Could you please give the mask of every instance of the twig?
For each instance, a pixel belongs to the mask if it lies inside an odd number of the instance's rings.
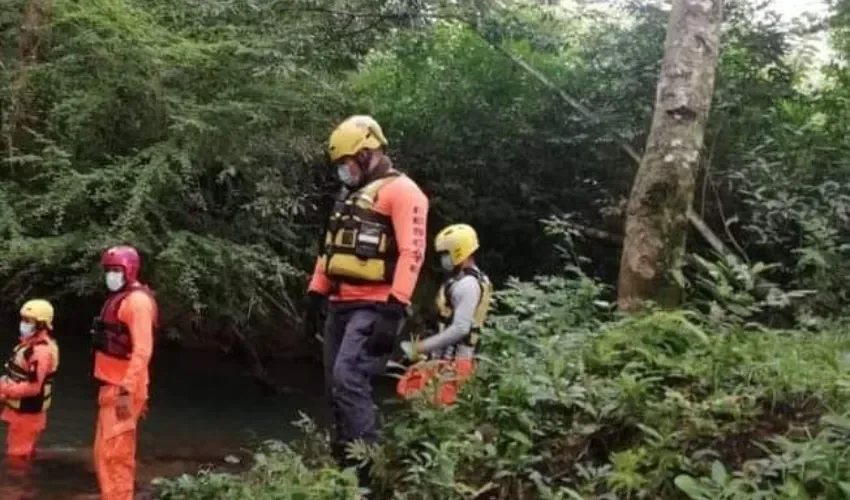
[[[282,304],[272,296],[272,294],[263,288],[259,288],[258,290],[265,298],[282,312],[289,315],[293,316],[297,316],[297,309],[288,297],[284,296],[283,299],[287,302],[286,306]]]
[[[481,33],[477,30],[474,31],[492,48],[505,56],[518,66],[533,76],[542,84],[557,94],[559,97],[586,117],[598,122],[600,118],[592,112],[577,100],[558,87],[539,71],[526,62],[503,47],[495,44],[489,40]],[[641,161],[641,157],[619,132],[614,131],[610,131],[621,148],[639,165]]]
[[[252,362],[252,373],[256,381],[260,383],[261,385],[275,394],[280,395],[293,392],[291,388],[280,387],[271,377],[268,373],[257,351],[254,347],[235,325],[230,325],[229,330],[237,340],[238,339],[250,357]]]
[[[493,44],[481,33],[476,30],[477,34],[494,49],[507,57],[513,62],[533,76],[542,84],[557,94],[564,101],[588,118],[598,121],[598,117],[576,99],[570,96],[566,92],[559,88],[541,73],[521,59],[500,46]],[[736,256],[732,253],[728,249],[698,214],[694,212],[692,207],[688,207],[687,216],[690,223],[717,252],[737,260]],[[614,137],[618,144],[639,167],[641,161],[640,156],[619,132],[608,129]]]
[[[623,235],[596,228],[586,226],[563,220],[557,220],[556,224],[575,231],[587,237],[616,244],[621,244],[624,238]]]
[[[745,252],[731,233],[727,220],[725,216],[719,191],[710,174],[707,171],[705,175],[706,182],[710,184],[716,200],[718,210],[724,229],[725,233],[731,242],[749,265],[750,260]]]
[[[706,162],[700,202],[701,203],[700,216],[704,218],[705,214],[707,183],[707,179],[713,163],[714,153],[716,149],[717,140],[719,136],[720,131],[724,127],[721,125],[718,131],[713,137],[711,146],[708,150],[708,157]]]

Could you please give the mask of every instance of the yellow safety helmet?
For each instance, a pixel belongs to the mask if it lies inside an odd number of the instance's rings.
[[[438,233],[435,239],[435,250],[439,253],[447,253],[450,257],[452,264],[456,266],[471,256],[479,247],[479,243],[476,231],[469,224],[454,224],[446,227]]]
[[[388,142],[383,133],[381,126],[369,115],[353,115],[346,119],[335,128],[329,139],[329,153],[331,161],[335,162],[346,156],[353,156],[363,149],[375,149],[386,146]]]
[[[54,309],[49,301],[42,299],[33,299],[24,303],[20,311],[21,318],[45,324],[51,330],[54,317]]]

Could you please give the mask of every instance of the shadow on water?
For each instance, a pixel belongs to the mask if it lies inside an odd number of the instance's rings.
[[[298,435],[299,430],[291,425],[303,411],[320,424],[327,423],[327,413],[323,399],[321,367],[313,364],[282,362],[270,368],[280,382],[295,392],[284,396],[269,396],[236,364],[223,361],[217,354],[189,352],[157,346],[151,370],[151,396],[148,415],[140,424],[137,457],[137,482],[141,486],[158,476],[173,476],[194,471],[206,464],[224,465],[224,456],[248,451],[264,439],[290,440]],[[91,377],[91,359],[87,344],[75,339],[63,339],[60,335],[61,363],[56,382],[54,401],[48,417],[48,425],[38,444],[38,456],[25,477],[10,473],[6,463],[0,467],[0,500],[97,498],[91,455],[96,413],[96,388]],[[0,356],[11,351],[12,340],[0,343]],[[6,429],[5,424],[0,427],[0,438],[5,445]]]

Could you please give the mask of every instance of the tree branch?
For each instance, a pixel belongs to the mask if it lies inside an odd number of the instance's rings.
[[[732,234],[729,228],[729,223],[725,215],[719,191],[710,174],[706,171],[706,182],[711,185],[712,190],[714,194],[719,214],[724,227],[724,231],[728,239],[741,255],[746,262],[749,263],[750,259]]]
[[[478,35],[495,50],[504,55],[519,67],[534,77],[542,84],[554,92],[565,102],[588,118],[598,121],[598,117],[576,99],[558,87],[539,71],[523,60],[502,47],[491,42],[479,32],[475,30]],[[722,241],[708,226],[704,221],[690,206],[687,215],[689,222],[701,235],[715,251],[737,260],[737,256],[730,251]],[[622,135],[613,130],[609,130],[619,145],[634,162],[638,167],[641,161],[641,157]]]
[[[303,8],[284,8],[290,10],[321,12],[337,15],[357,17],[375,17],[400,20],[416,17],[434,19],[453,20],[465,25],[480,37],[487,45],[507,58],[561,98],[566,103],[586,117],[598,122],[598,117],[577,99],[571,96],[561,89],[538,70],[522,59],[501,46],[491,41],[479,30],[477,25],[472,21],[453,15],[421,14],[389,14],[343,11],[319,7],[305,7]],[[737,262],[739,261],[738,256],[731,252],[723,242],[690,206],[687,213],[688,221],[715,251]],[[618,131],[609,129],[609,132],[623,151],[633,160],[636,166],[640,166],[641,156]]]

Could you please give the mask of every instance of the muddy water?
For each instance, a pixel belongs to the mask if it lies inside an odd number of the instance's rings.
[[[139,433],[137,482],[144,484],[157,475],[173,476],[185,471],[191,472],[206,464],[225,465],[224,456],[248,452],[254,445],[266,439],[290,440],[300,432],[291,424],[302,410],[321,424],[327,423],[327,414],[322,395],[321,367],[311,364],[275,366],[276,378],[293,390],[293,394],[269,397],[238,365],[223,362],[216,355],[201,355],[160,348],[153,361],[149,413],[141,425]],[[91,359],[87,346],[81,342],[63,341],[60,371],[57,377],[54,402],[49,414],[48,428],[42,435],[38,447],[39,456],[26,474],[16,473],[6,462],[0,463],[0,500],[96,498],[96,486],[90,458],[95,422],[95,387],[90,377]],[[5,356],[14,343],[0,341],[0,356]],[[5,424],[0,429],[0,439],[5,443]]]

